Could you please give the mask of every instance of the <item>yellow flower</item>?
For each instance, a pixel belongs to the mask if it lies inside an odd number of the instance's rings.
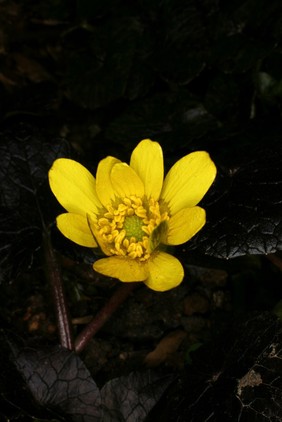
[[[147,139],[140,142],[132,153],[129,165],[113,157],[109,156],[99,162],[95,179],[89,171],[76,161],[63,158],[56,160],[49,172],[49,180],[51,189],[60,203],[68,212],[57,216],[57,225],[62,234],[72,241],[80,245],[92,248],[99,246],[107,257],[97,260],[93,266],[96,271],[124,282],[142,281],[150,288],[157,291],[168,290],[180,284],[184,276],[183,268],[179,260],[164,251],[164,245],[179,245],[191,239],[205,224],[205,210],[197,206],[211,185],[216,175],[216,168],[207,152],[199,151],[187,155],[175,163],[164,179],[163,156],[161,146],[156,142]]]

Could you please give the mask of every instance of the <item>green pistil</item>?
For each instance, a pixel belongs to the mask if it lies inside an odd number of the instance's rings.
[[[123,226],[126,232],[126,238],[130,239],[131,237],[135,237],[137,242],[138,241],[142,241],[143,237],[145,234],[142,229],[142,227],[144,224],[141,218],[135,215],[134,216],[130,216],[125,218]]]

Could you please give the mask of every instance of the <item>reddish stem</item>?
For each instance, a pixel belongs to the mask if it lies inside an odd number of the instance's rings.
[[[50,236],[49,232],[46,231],[43,236],[43,243],[46,267],[46,276],[49,282],[53,298],[54,303],[60,342],[60,345],[73,351],[74,347],[73,338],[70,319],[68,309],[60,266],[58,262],[51,244]]]
[[[92,338],[102,327],[123,302],[124,302],[131,293],[140,283],[125,283],[120,287],[116,290],[112,296],[104,306],[93,319],[77,337],[75,341],[75,350],[78,354],[86,347]]]
[[[282,261],[281,257],[278,256],[274,254],[269,254],[265,256],[269,259],[267,260],[269,260],[282,271]]]

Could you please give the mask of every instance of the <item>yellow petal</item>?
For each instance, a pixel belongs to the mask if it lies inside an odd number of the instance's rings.
[[[118,279],[123,282],[134,282],[141,281],[145,280],[148,276],[148,268],[147,263],[141,263],[135,260],[128,258],[117,256],[112,256],[110,257],[101,259],[96,261],[93,266],[94,270],[107,276],[113,277]]]
[[[87,220],[84,216],[77,214],[69,213],[65,213],[58,216],[56,222],[57,220],[57,228],[61,231],[63,235],[72,241],[82,246],[94,248],[98,246],[89,228]]]
[[[168,173],[165,179],[162,192],[161,197],[169,207],[171,215],[183,208],[189,208],[195,206],[203,197],[213,182],[216,175],[216,168],[208,153],[203,151],[198,151],[187,155],[175,163]]]
[[[144,282],[147,286],[153,290],[160,291],[164,291],[169,290],[177,286],[182,282],[184,275],[184,271],[182,266],[178,259],[171,255],[164,252],[158,252],[150,258],[148,262],[149,272],[149,276]]]
[[[110,175],[112,168],[115,164],[121,161],[111,156],[109,156],[99,162],[96,175],[96,186],[97,194],[102,204],[106,207],[112,203],[110,202],[115,200],[115,193],[112,184],[111,180]]]
[[[167,223],[167,228],[166,235],[161,238],[161,243],[172,245],[179,245],[186,242],[194,236],[204,225],[206,221],[206,214],[204,209],[199,207],[194,207],[190,208],[186,208],[182,209],[173,215]]]
[[[96,213],[101,206],[101,204],[96,193],[96,181],[92,174],[83,166],[77,162],[70,159],[62,158],[55,160],[49,172],[49,181],[52,192],[63,207],[69,212],[84,215],[87,213]]]
[[[145,189],[145,194],[148,198],[152,197],[158,201],[162,187],[164,171],[163,158],[162,148],[159,144],[148,139],[144,139],[146,140],[141,141],[133,151],[131,156],[130,165],[135,171],[142,181],[143,181]]]
[[[136,173],[130,166],[125,163],[118,163],[113,166],[111,172],[111,180],[116,196],[123,198],[124,197],[128,197],[132,195],[142,198],[144,195],[144,187],[143,183],[139,177]]]

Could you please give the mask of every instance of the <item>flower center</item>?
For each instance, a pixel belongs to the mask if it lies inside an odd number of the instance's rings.
[[[144,223],[141,218],[136,215],[131,216],[125,217],[123,227],[124,228],[126,233],[125,237],[128,239],[132,238],[130,237],[135,237],[137,241],[142,241],[143,237],[145,233],[142,228],[144,224]]]
[[[107,211],[102,214],[95,224],[95,235],[102,248],[107,255],[116,255],[125,256],[142,261],[147,260],[150,256],[151,252],[159,245],[156,241],[156,237],[152,236],[155,229],[169,219],[167,212],[161,212],[159,203],[152,198],[143,200],[135,196],[130,196],[122,199],[116,207],[112,205],[107,207]]]

